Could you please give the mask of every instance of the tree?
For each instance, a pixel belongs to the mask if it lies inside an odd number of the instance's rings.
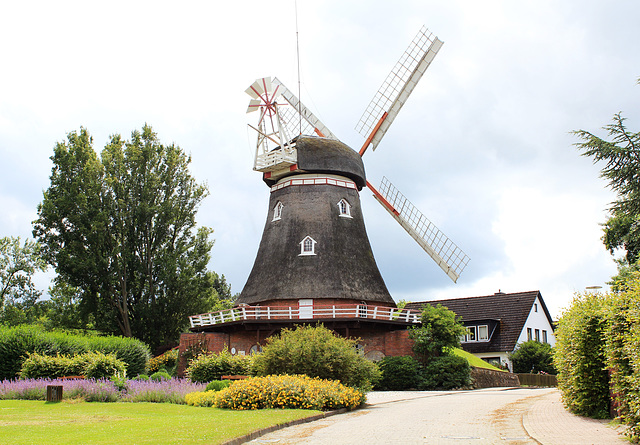
[[[582,141],[575,145],[584,152],[581,155],[591,157],[594,163],[602,161],[606,164],[601,170],[601,177],[607,179],[609,187],[617,193],[618,198],[612,205],[610,211],[611,215],[604,225],[603,241],[608,250],[613,254],[616,249],[624,249],[626,264],[635,264],[640,256],[640,174],[640,132],[635,133],[627,129],[624,117],[618,112],[613,118],[613,123],[604,127],[608,134],[610,140],[605,140],[585,130],[573,131]]]
[[[553,350],[551,345],[532,340],[519,344],[515,351],[509,355],[513,365],[513,372],[518,373],[536,373],[543,372],[549,374],[556,374],[553,364]]]
[[[195,215],[201,202],[208,194],[206,186],[197,184],[188,169],[191,160],[178,146],[161,144],[150,126],[145,125],[141,131],[132,132],[131,139],[126,141],[118,134],[114,135],[98,157],[93,148],[93,140],[86,129],[69,133],[66,142],[57,143],[54,149],[51,183],[38,207],[38,218],[34,223],[34,235],[44,247],[44,255],[64,283],[79,290],[80,306],[88,313],[94,313],[95,328],[109,332],[118,332],[127,337],[134,336],[154,346],[174,342],[181,331],[186,328],[188,315],[205,311],[214,306],[218,298],[214,286],[217,275],[207,269],[213,242],[210,238],[212,230],[206,227],[196,227]]]
[[[2,237],[0,241],[0,309],[3,321],[12,320],[9,324],[15,324],[26,320],[24,312],[25,308],[33,306],[42,293],[36,289],[32,279],[34,274],[39,271],[44,272],[47,267],[46,262],[41,257],[39,244],[26,239],[22,244],[19,237]]]
[[[413,349],[415,353],[422,357],[423,361],[427,361],[431,358],[446,355],[451,349],[460,347],[460,338],[465,335],[466,331],[460,319],[454,312],[438,303],[435,307],[428,304],[424,306],[421,318],[421,326],[410,329],[409,337],[414,340],[414,344]]]

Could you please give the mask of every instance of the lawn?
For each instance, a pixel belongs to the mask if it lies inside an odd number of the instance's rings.
[[[482,368],[499,371],[505,371],[492,365],[477,357],[459,348],[454,348],[454,354],[464,358],[468,361],[470,365],[478,368]]]
[[[270,410],[236,411],[196,407],[166,403],[112,403],[65,401],[57,403],[21,400],[1,400],[0,405],[0,443],[23,444],[159,444],[218,444],[263,428],[318,414],[320,411],[286,409]]]

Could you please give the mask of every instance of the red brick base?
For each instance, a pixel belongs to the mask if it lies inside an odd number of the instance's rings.
[[[225,348],[234,354],[250,354],[252,346],[263,346],[270,333],[258,331],[239,331],[232,333],[213,332],[193,333],[186,333],[181,335],[179,348],[180,354],[180,363],[178,369],[178,374],[183,377],[188,357],[187,350],[204,350],[217,353],[223,351]],[[349,331],[337,332],[338,335],[345,336],[356,339],[363,348],[365,357],[374,360],[378,360],[385,356],[396,356],[413,355],[412,348],[413,342],[408,336],[409,331],[405,329],[390,331],[384,331],[373,329],[350,329]]]

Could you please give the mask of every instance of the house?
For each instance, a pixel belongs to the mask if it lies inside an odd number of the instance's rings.
[[[508,354],[514,351],[518,344],[530,340],[536,340],[554,346],[556,342],[552,319],[540,292],[535,290],[530,292],[506,293],[500,292],[486,296],[407,303],[405,309],[420,310],[426,304],[436,305],[441,304],[461,317],[464,325],[467,329],[467,333],[462,340],[462,348],[466,351],[495,365],[505,365],[512,369]]]

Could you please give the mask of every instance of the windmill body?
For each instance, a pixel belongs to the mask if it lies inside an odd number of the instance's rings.
[[[251,97],[247,112],[258,112],[257,124],[249,125],[257,134],[254,169],[262,173],[263,180],[270,189],[268,214],[258,252],[251,272],[234,308],[190,317],[192,334],[183,334],[180,348],[185,349],[202,333],[207,336],[210,350],[219,351],[226,347],[233,353],[246,353],[257,350],[266,338],[283,328],[302,323],[322,323],[342,335],[360,337],[366,357],[376,359],[388,355],[410,355],[412,350],[406,327],[420,322],[420,312],[397,308],[377,267],[367,235],[358,193],[368,187],[377,200],[455,282],[468,262],[468,257],[384,178],[379,192],[366,178],[362,157],[369,146],[376,148],[392,122],[442,45],[441,41],[422,28],[387,78],[358,123],[357,128],[367,139],[358,153],[343,143],[278,79],[264,78],[256,80],[246,91]]]
[[[363,163],[358,153],[339,141],[317,137],[300,137],[294,142],[297,153],[296,168],[278,179],[264,179],[270,187],[269,212],[253,269],[237,301],[237,304],[283,306],[297,306],[300,300],[313,299],[316,305],[341,304],[363,304],[396,307],[389,293],[376,264],[366,232],[359,195],[366,182]]]

